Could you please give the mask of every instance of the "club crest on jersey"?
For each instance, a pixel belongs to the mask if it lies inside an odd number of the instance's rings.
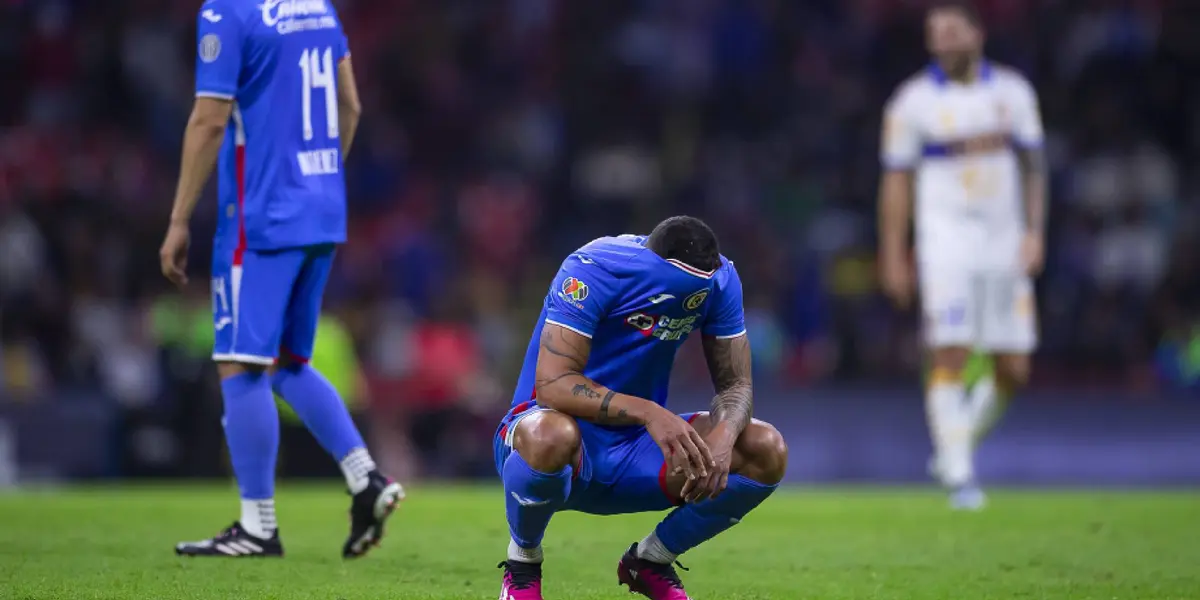
[[[589,289],[586,283],[574,277],[568,277],[562,282],[561,289],[561,294],[565,297],[577,303],[581,302],[586,299],[589,293]]]
[[[703,303],[709,294],[709,289],[702,289],[690,295],[684,300],[683,305],[684,309],[690,311],[697,310]]]

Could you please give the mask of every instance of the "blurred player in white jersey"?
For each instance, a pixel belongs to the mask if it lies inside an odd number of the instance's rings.
[[[880,194],[880,256],[883,289],[901,309],[909,307],[919,283],[926,342],[932,353],[926,403],[935,455],[930,469],[951,491],[951,506],[964,509],[981,509],[985,498],[975,482],[973,450],[1000,414],[1011,395],[1029,380],[1029,357],[1038,342],[1032,279],[1043,266],[1047,175],[1042,147],[1043,133],[1036,95],[1028,81],[1012,70],[988,61],[983,55],[984,33],[978,14],[968,2],[939,2],[926,13],[926,36],[933,63],[901,85],[886,107],[882,147],[884,171]],[[994,376],[986,377],[967,390],[963,382],[963,367],[975,349],[994,356]],[[915,216],[915,273],[909,254],[909,222]]]

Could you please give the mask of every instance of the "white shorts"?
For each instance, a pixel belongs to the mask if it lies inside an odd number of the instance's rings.
[[[998,272],[980,272],[962,269],[923,269],[920,279],[925,339],[930,348],[965,347],[995,353],[1029,354],[1037,347],[1037,320],[1032,281],[1027,275]]]

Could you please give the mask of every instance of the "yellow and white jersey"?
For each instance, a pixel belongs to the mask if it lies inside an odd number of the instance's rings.
[[[915,176],[915,220],[917,260],[923,269],[938,269],[941,265],[983,271],[1010,271],[1017,268],[1020,240],[1025,228],[1022,187],[1016,149],[1039,147],[1043,142],[1043,130],[1035,91],[1027,80],[1015,71],[984,61],[974,82],[964,84],[951,80],[934,64],[902,84],[887,105],[881,152],[884,169],[913,169]]]

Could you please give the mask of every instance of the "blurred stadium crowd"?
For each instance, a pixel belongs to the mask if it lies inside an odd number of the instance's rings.
[[[873,234],[880,108],[897,83],[924,65],[920,2],[895,0],[443,0],[335,1],[347,29],[365,107],[363,126],[347,166],[353,226],[327,294],[331,346],[314,361],[335,364],[344,390],[371,410],[380,426],[436,433],[461,427],[488,432],[507,396],[548,281],[564,253],[602,234],[644,230],[666,214],[692,213],[710,220],[745,279],[757,379],[795,385],[832,381],[914,381],[920,357],[916,315],[896,315],[876,291]],[[169,210],[183,124],[191,104],[197,0],[5,0],[0,5],[0,328],[0,389],[9,401],[53,396],[72,389],[101,390],[116,406],[154,406],[195,394],[212,338],[206,273],[211,216],[194,235],[192,283],[180,296],[158,274],[157,250]],[[1034,385],[1183,386],[1200,376],[1200,15],[1200,6],[1185,0],[993,0],[982,2],[992,56],[1029,74],[1040,92],[1054,173],[1048,267],[1039,284],[1042,337]],[[416,436],[421,448],[446,449],[442,441]],[[704,366],[691,354],[680,368],[687,374]]]

